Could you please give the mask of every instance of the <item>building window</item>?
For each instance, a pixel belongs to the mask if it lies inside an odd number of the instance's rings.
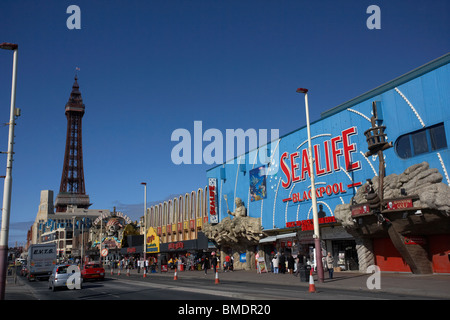
[[[444,125],[445,124],[441,123],[436,125],[413,132],[400,136],[395,143],[395,149],[398,156],[403,159],[407,159],[418,155],[435,151],[442,149],[447,148],[447,140],[446,138]]]

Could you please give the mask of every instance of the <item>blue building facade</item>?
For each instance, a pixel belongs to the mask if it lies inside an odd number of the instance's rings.
[[[311,123],[311,133],[313,149],[316,192],[319,211],[320,222],[325,226],[335,224],[334,211],[337,205],[350,202],[358,187],[365,183],[367,179],[378,175],[379,162],[376,156],[365,157],[368,147],[364,132],[371,127],[372,105],[374,101],[377,105],[379,124],[385,126],[388,141],[393,142],[393,147],[384,152],[386,164],[386,175],[401,173],[410,166],[424,161],[428,162],[431,168],[437,168],[444,178],[442,182],[450,186],[450,54],[447,54],[406,74],[321,114],[321,119]],[[247,210],[247,215],[260,218],[264,231],[275,236],[298,230],[312,230],[312,202],[310,198],[311,182],[309,175],[307,131],[305,126],[263,146],[207,171],[207,179],[213,179],[216,184],[216,202],[213,213],[221,220],[227,216],[227,205],[232,212],[235,205],[231,199],[241,198]],[[265,153],[270,156],[265,160],[259,153]]]

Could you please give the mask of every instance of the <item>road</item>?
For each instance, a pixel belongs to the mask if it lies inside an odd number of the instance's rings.
[[[199,272],[198,276],[186,278],[175,281],[167,277],[152,277],[144,278],[136,276],[109,276],[103,281],[95,281],[84,282],[82,290],[71,290],[64,288],[54,292],[48,289],[47,281],[37,281],[31,282],[21,279],[22,283],[32,292],[32,297],[37,300],[170,300],[275,300],[395,300],[430,299],[425,296],[407,296],[402,294],[364,290],[350,290],[342,288],[323,288],[312,294],[306,288],[293,285],[260,283],[242,280],[234,281],[222,281],[215,285],[213,275],[202,276]]]

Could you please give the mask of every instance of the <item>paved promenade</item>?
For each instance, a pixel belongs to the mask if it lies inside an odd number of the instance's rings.
[[[415,275],[407,273],[388,273],[382,272],[379,291],[404,295],[406,300],[411,295],[425,296],[434,299],[450,299],[450,274]],[[227,272],[219,271],[219,279],[221,283],[225,281],[250,282],[257,282],[269,284],[282,284],[288,286],[297,286],[307,291],[309,290],[309,276],[307,282],[301,282],[299,277],[288,274],[279,274],[267,273],[259,274],[254,271],[248,271],[239,270],[232,272]],[[316,274],[313,276],[316,289],[319,293],[322,288],[357,290],[369,290],[367,287],[367,280],[372,274],[344,271],[346,272],[335,272],[333,279],[328,279],[328,274],[326,271],[324,282],[320,283]],[[187,278],[205,277],[203,271],[183,271],[177,273],[178,279]],[[169,281],[173,281],[174,274],[172,270],[169,272],[148,274],[148,278],[155,277],[166,277]],[[137,276],[142,277],[142,272],[138,274],[136,270],[131,270],[130,277],[136,277]],[[212,270],[208,272],[207,277],[214,281],[215,276]],[[122,273],[119,277],[126,277],[126,274]]]

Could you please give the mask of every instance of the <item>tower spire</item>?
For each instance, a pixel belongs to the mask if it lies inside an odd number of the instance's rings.
[[[79,88],[78,79],[76,74],[74,83],[68,101],[65,106],[65,113],[67,120],[67,126],[66,143],[64,161],[59,194],[58,194],[55,202],[56,212],[66,212],[68,204],[80,208],[87,208],[91,205],[89,198],[85,191],[82,144],[82,118],[85,112],[85,106],[83,102]]]

